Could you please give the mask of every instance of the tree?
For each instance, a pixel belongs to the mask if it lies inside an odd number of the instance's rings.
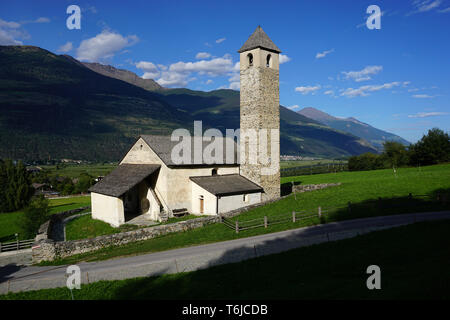
[[[392,141],[388,141],[383,144],[384,149],[383,156],[386,162],[386,166],[393,167],[406,166],[409,162],[409,157],[408,152],[406,148],[403,144],[396,142]]]
[[[18,210],[26,206],[29,202],[34,192],[34,190],[31,185],[31,181],[28,173],[23,163],[19,161],[16,166],[11,160],[6,160],[0,162],[0,180],[1,184],[0,199],[0,212],[9,212]]]
[[[383,162],[383,158],[379,155],[378,155],[368,152],[369,153],[365,153],[358,156],[354,156],[350,157],[348,161],[348,165],[349,171],[371,170],[380,169],[384,168],[385,166]]]
[[[20,221],[20,226],[26,238],[33,238],[36,234],[41,224],[42,224],[48,219],[49,211],[49,201],[42,195],[33,198],[29,206],[25,208],[23,217]]]
[[[446,162],[450,161],[450,139],[449,134],[437,128],[432,128],[434,129],[429,130],[427,134],[422,137],[422,139],[415,144],[410,148],[410,165],[428,165]]]

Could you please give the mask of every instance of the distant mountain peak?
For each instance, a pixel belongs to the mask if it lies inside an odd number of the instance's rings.
[[[84,62],[80,62],[85,66],[93,71],[106,76],[127,82],[131,84],[142,88],[146,90],[153,91],[165,89],[152,79],[144,79],[140,77],[134,73],[128,70],[123,69],[119,69],[110,65],[104,65],[96,62],[92,63]]]
[[[410,143],[404,139],[396,135],[376,128],[353,117],[344,118],[332,116],[324,112],[314,108],[309,107],[298,111],[298,113],[338,130],[344,131],[366,140],[380,151],[383,149],[383,143],[386,141],[396,141],[408,146]]]

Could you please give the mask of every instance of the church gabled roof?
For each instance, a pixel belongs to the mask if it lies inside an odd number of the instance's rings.
[[[238,51],[240,53],[257,48],[261,48],[278,53],[281,53],[281,51],[272,41],[263,30],[259,25],[254,32],[248,39],[244,44]]]
[[[225,165],[231,165],[235,166],[238,165],[238,146],[233,139],[225,137],[216,137],[213,139],[218,139],[218,143],[222,145],[222,149],[223,155],[218,162],[209,163],[202,157],[200,162],[195,162],[195,156],[196,150],[194,141],[194,137],[191,137],[191,156],[187,163],[183,163],[179,164],[174,162],[172,158],[172,149],[180,142],[171,140],[171,136],[147,135],[141,135],[140,138],[142,138],[146,143],[168,167],[177,166],[202,166]],[[233,146],[233,158],[231,163],[227,162],[227,145]],[[211,142],[202,140],[201,146],[198,151],[200,155],[204,155],[204,150]]]
[[[244,177],[238,174],[229,174],[225,175],[201,176],[191,177],[190,176],[190,180],[214,195],[219,196],[226,196],[233,195],[250,193],[263,192],[263,188]]]
[[[102,194],[115,197],[119,197],[131,189],[161,167],[160,165],[152,164],[121,164],[109,174],[89,189],[90,192]]]

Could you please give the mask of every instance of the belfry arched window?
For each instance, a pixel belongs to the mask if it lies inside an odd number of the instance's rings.
[[[252,66],[253,64],[253,55],[250,53],[247,55],[248,61],[249,66]]]
[[[271,56],[269,53],[266,58],[266,67],[270,67],[271,60]]]

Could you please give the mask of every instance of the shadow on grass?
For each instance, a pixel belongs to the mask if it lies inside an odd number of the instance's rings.
[[[427,195],[413,195],[402,197],[382,198],[372,199],[357,203],[349,203],[347,207],[343,208],[338,208],[327,213],[323,222],[341,221],[351,219],[365,218],[370,217],[388,215],[408,213],[440,211],[450,209],[450,189],[438,189]]]
[[[332,241],[266,256],[261,254],[275,252],[281,247],[291,249],[306,236],[314,237],[324,225],[308,232],[268,241],[261,247],[242,247],[230,250],[218,258],[205,263],[204,267],[208,269],[193,272],[127,280],[116,285],[110,298],[117,299],[300,299],[444,299],[449,297],[450,284],[448,250],[450,240],[447,236],[450,221],[445,220],[436,222],[423,222],[390,230],[385,230],[336,242]],[[367,275],[366,268],[374,263],[380,266],[385,273],[382,278],[382,290],[368,290],[366,286]],[[179,261],[179,267],[183,268],[183,263]]]
[[[288,182],[281,184],[280,190],[281,196],[285,196],[290,194],[292,193],[292,189],[294,185],[298,185],[301,184],[301,181],[296,181],[294,182]]]

